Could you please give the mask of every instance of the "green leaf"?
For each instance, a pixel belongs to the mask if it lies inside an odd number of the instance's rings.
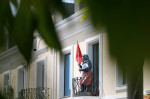
[[[54,5],[54,9],[58,10],[63,16],[67,16],[67,14],[68,14],[66,10],[68,9],[65,9],[64,5],[63,4],[62,0],[53,0]],[[51,4],[52,2],[52,0],[48,0],[50,1]]]
[[[3,96],[1,91],[0,94],[0,99],[6,99],[4,96],[4,94]]]
[[[8,30],[7,27],[8,29],[8,25],[10,25],[10,21],[9,23],[10,20],[9,19],[12,15],[11,10],[10,12],[9,0],[0,0],[0,36],[1,34],[0,39],[0,49],[5,49],[4,46],[5,46],[5,42],[6,38],[5,33],[6,31],[4,30]]]
[[[61,46],[59,41],[57,37],[57,34],[55,30],[54,24],[52,20],[50,11],[49,10],[46,6],[46,5],[43,1],[39,0],[35,1],[37,2],[33,1],[34,6],[36,10],[35,14],[36,12],[37,23],[37,27],[39,32],[44,40],[48,46],[54,48],[58,50],[61,50]]]
[[[11,0],[12,4],[17,8],[18,7],[18,3],[17,0]]]
[[[35,24],[34,24],[35,22],[31,11],[30,4],[30,0],[21,0],[21,5],[16,17],[14,22],[13,33],[14,38],[17,45],[20,51],[23,55],[25,59],[29,62],[31,57],[31,53],[33,42],[33,32],[35,29]]]
[[[84,11],[88,10],[89,9],[86,7],[85,7],[80,10],[76,12],[81,13]]]
[[[5,47],[5,39],[4,32],[4,28],[0,27],[0,36],[1,34],[0,39],[0,52],[4,51],[5,49],[4,45]]]
[[[80,20],[81,22],[86,18],[87,18],[89,14],[89,10],[87,10],[83,15]]]
[[[76,4],[78,5],[78,4],[82,2],[82,0],[77,0]]]

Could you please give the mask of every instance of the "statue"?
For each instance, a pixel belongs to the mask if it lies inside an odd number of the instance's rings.
[[[78,64],[79,68],[79,71],[83,71],[81,79],[80,78],[81,92],[82,92],[86,90],[88,92],[90,92],[92,88],[93,78],[93,74],[91,70],[92,68],[92,64],[90,60],[89,59],[88,55],[87,54],[83,54],[85,55],[82,55],[83,62],[81,65],[80,63]]]

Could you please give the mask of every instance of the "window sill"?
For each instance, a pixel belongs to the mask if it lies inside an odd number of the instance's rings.
[[[127,86],[125,85],[120,85],[116,87],[116,92],[120,92],[127,91]]]
[[[65,96],[60,99],[63,99],[70,98],[72,96],[69,95],[67,96]]]

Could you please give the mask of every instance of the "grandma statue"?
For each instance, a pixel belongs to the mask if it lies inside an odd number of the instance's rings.
[[[85,91],[90,92],[92,89],[92,85],[91,87],[93,80],[93,74],[91,70],[92,68],[92,64],[90,60],[89,59],[88,55],[87,54],[83,54],[85,55],[82,55],[83,63],[79,64],[81,63],[78,64],[79,68],[79,71],[83,71],[82,74],[82,76],[80,80],[81,90],[81,92]]]

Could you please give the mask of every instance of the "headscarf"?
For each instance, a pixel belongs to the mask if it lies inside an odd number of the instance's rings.
[[[87,54],[83,54],[82,56],[84,60],[85,62],[85,60],[89,60],[89,56]]]

